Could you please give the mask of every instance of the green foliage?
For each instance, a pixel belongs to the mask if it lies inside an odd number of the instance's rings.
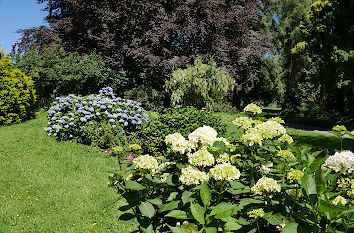
[[[206,125],[210,126],[214,128],[222,135],[224,134],[226,129],[224,124],[219,117],[212,113],[206,110],[199,110],[193,107],[187,107],[185,108],[170,108],[166,109],[160,114],[154,117],[152,116],[145,126],[143,126],[142,129],[133,134],[129,135],[141,140],[143,144],[143,149],[148,153],[161,153],[166,151],[166,146],[164,142],[165,137],[169,134],[176,132],[180,133],[186,137],[196,128]]]
[[[110,176],[110,184],[126,201],[126,205],[120,208],[124,213],[119,220],[138,222],[139,232],[203,232],[224,232],[229,231],[248,232],[256,228],[261,232],[307,232],[311,233],[326,232],[351,232],[353,228],[352,219],[354,207],[352,185],[350,188],[352,163],[342,166],[338,163],[333,163],[338,153],[331,158],[332,163],[322,151],[313,151],[309,148],[303,148],[292,145],[292,141],[281,124],[274,121],[253,117],[252,124],[244,133],[241,139],[232,144],[216,136],[216,132],[210,127],[198,128],[189,135],[188,140],[177,134],[166,136],[166,143],[171,146],[164,156],[139,156],[131,162],[119,162],[117,170]],[[344,151],[342,156],[354,156],[352,152]],[[336,127],[335,130],[344,130],[344,127]],[[337,185],[340,180],[342,186]],[[341,172],[335,168],[340,167]],[[261,141],[257,142],[259,136]]]
[[[235,81],[228,73],[225,69],[216,67],[218,66],[211,58],[206,65],[202,63],[201,59],[197,59],[194,63],[194,65],[186,69],[177,69],[172,72],[171,79],[166,82],[166,91],[170,93],[172,106],[194,106],[198,108],[208,107],[215,102],[221,102],[228,93],[233,90]]]
[[[17,123],[35,117],[35,111],[36,93],[33,82],[31,77],[27,76],[19,70],[15,68],[10,59],[0,48],[0,125],[6,124]]]
[[[39,104],[42,106],[50,104],[55,97],[71,94],[87,95],[91,93],[96,93],[102,88],[106,86],[112,87],[115,91],[122,90],[127,79],[122,72],[118,72],[112,69],[106,64],[102,60],[96,53],[80,56],[77,52],[72,53],[64,50],[58,43],[47,48],[41,54],[33,50],[21,56],[16,56],[16,66],[26,74],[31,76],[35,83],[35,87],[38,93]]]
[[[83,132],[85,133],[85,136],[83,140],[83,143],[91,145],[95,147],[106,148],[111,148],[116,145],[124,145],[126,139],[125,136],[124,131],[119,125],[114,127],[109,123],[102,121],[104,122],[94,122],[91,124],[86,124],[86,127],[83,128]]]
[[[158,111],[162,109],[163,107],[163,101],[161,100],[162,96],[160,96],[160,93],[155,89],[154,88],[143,85],[136,87],[128,90],[124,92],[124,98],[134,100],[141,103],[146,110],[154,111]]]

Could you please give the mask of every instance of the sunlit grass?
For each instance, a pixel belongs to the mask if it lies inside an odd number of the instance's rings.
[[[288,134],[292,136],[294,140],[296,145],[305,146],[309,146],[313,148],[313,150],[323,150],[329,154],[333,153],[337,150],[340,150],[340,143],[338,139],[334,136],[316,132],[295,129],[287,127],[286,126]],[[232,123],[235,118],[241,116],[241,114],[218,113],[218,115],[227,125],[227,131],[225,136],[229,137],[240,138],[242,135],[242,130]],[[354,139],[344,139],[343,144],[343,150],[350,150],[354,151]]]
[[[116,159],[106,155],[96,149],[70,142],[58,142],[47,136],[43,129],[47,123],[44,115],[36,119],[20,124],[0,127],[0,228],[0,232],[113,232],[127,232],[130,228],[117,222],[118,213],[116,204],[106,209],[102,209],[103,203],[117,197],[113,190],[107,186],[108,176],[104,169],[114,166]]]

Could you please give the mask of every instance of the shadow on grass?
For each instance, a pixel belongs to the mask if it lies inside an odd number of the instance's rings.
[[[332,136],[323,135],[319,133],[311,133],[307,134],[290,134],[293,138],[297,145],[309,146],[313,148],[313,150],[323,150],[327,153],[332,154],[336,151],[339,151],[341,147],[339,141],[336,137]],[[350,139],[344,139],[343,142],[343,150],[349,150],[354,151],[354,140]]]

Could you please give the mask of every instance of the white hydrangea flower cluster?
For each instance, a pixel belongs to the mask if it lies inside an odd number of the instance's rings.
[[[347,204],[347,200],[343,197],[339,195],[334,199],[332,200],[332,204],[337,205],[339,204],[337,203],[342,203],[340,204],[345,205]]]
[[[354,169],[354,153],[350,151],[343,151],[341,152],[337,152],[333,155],[327,158],[324,164],[324,166],[325,166],[335,171],[336,172],[340,172],[344,174],[352,174]]]
[[[286,133],[286,129],[282,125],[275,121],[268,120],[268,121],[258,124],[253,128],[248,129],[245,134],[241,137],[241,141],[244,142],[248,142],[250,146],[254,146],[252,145],[257,144],[262,145],[262,141],[266,139],[272,139],[276,137],[285,135]]]
[[[203,144],[207,143],[208,144],[212,144],[216,141],[218,141],[217,135],[217,131],[211,127],[209,126],[204,126],[198,128],[191,133],[189,134],[188,139],[192,142],[198,144],[198,143]]]
[[[264,208],[256,208],[258,209],[254,209],[247,212],[247,213],[250,218],[253,218],[257,219],[259,217],[263,217],[265,213],[263,209]]]
[[[243,110],[244,112],[248,112],[254,114],[254,115],[262,113],[262,109],[258,106],[256,104],[250,103],[252,104],[248,104]]]
[[[280,124],[284,124],[286,122],[284,120],[279,117],[273,117],[268,120],[273,121],[280,123]]]
[[[297,182],[301,181],[302,178],[304,174],[304,172],[299,170],[295,170],[290,172],[287,174],[287,179],[291,182]]]
[[[165,137],[165,142],[168,146],[169,144],[171,145],[171,149],[175,152],[180,152],[178,153],[184,154],[187,152],[191,152],[192,150],[196,148],[196,144],[192,142],[187,140],[179,133],[172,133],[174,134],[170,134]]]
[[[286,134],[286,130],[283,125],[282,125],[275,121],[273,121],[269,120],[261,124],[256,125],[252,130],[254,130],[261,135],[263,139],[272,139],[278,136],[280,136]]]
[[[206,173],[193,168],[192,166],[188,166],[187,168],[183,168],[181,171],[181,175],[179,178],[179,179],[183,184],[188,185],[197,185],[203,182],[204,181],[208,181],[209,179],[208,175]]]
[[[216,180],[224,180],[231,181],[237,179],[239,179],[240,175],[240,171],[234,166],[229,163],[221,163],[210,169],[209,174],[209,176],[214,178]]]
[[[238,126],[245,130],[246,130],[252,127],[253,120],[251,118],[247,117],[239,117],[234,120],[233,119],[233,124]]]
[[[189,159],[189,163],[195,166],[201,166],[205,167],[206,166],[210,166],[214,165],[215,161],[214,157],[207,149],[207,147],[201,147],[199,150],[192,154],[188,154]]]
[[[277,181],[271,178],[265,177],[261,177],[257,182],[251,189],[252,192],[260,195],[267,194],[268,194],[271,192],[279,192],[281,191],[281,187],[277,182]]]
[[[294,142],[292,137],[290,135],[286,134],[282,135],[279,139],[278,137],[278,141],[285,143],[283,142],[285,142],[289,144],[293,143]]]
[[[271,162],[267,162],[267,163],[260,166],[259,170],[264,173],[268,174],[273,166],[273,163]]]
[[[253,131],[251,132],[246,132],[246,134],[245,134],[241,137],[241,141],[245,143],[248,142],[250,147],[251,146],[252,146],[256,144],[261,145],[262,145],[262,139],[263,141],[262,135],[257,132],[253,132]]]
[[[141,169],[149,171],[152,173],[155,173],[159,166],[158,161],[153,157],[149,155],[140,155],[140,156],[134,159],[133,158],[133,163],[135,164],[137,169]]]

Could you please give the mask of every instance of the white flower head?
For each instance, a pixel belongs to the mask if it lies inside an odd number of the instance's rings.
[[[134,159],[133,158],[133,163],[135,164],[137,169],[147,170],[151,172],[151,173],[155,173],[159,166],[159,165],[156,159],[153,157],[149,155],[140,155],[140,156]]]
[[[350,151],[343,151],[341,152],[337,152],[333,155],[327,158],[324,164],[324,166],[325,166],[335,171],[336,172],[340,172],[344,174],[352,174],[354,169],[354,153]]]
[[[239,179],[240,175],[240,171],[234,166],[229,163],[221,163],[210,169],[209,174],[209,176],[214,178],[216,180],[224,180],[231,181],[237,179]]]
[[[195,166],[210,166],[214,165],[215,161],[214,156],[208,151],[206,147],[203,147],[194,153],[188,155],[189,159],[189,163]]]
[[[195,130],[188,136],[189,140],[195,143],[199,143],[203,144],[207,143],[208,144],[213,144],[216,140],[217,142],[217,131],[211,127],[209,126],[202,126],[204,127],[200,127]]]
[[[339,204],[337,203],[342,203],[340,204],[345,205],[347,204],[347,200],[343,197],[339,195],[334,199],[332,200],[332,204],[337,205]]]
[[[208,175],[206,173],[193,168],[194,167],[188,166],[190,167],[184,168],[181,171],[181,175],[179,178],[179,179],[183,184],[188,185],[197,185],[203,182],[204,181],[208,181],[209,179]]]
[[[277,181],[271,178],[265,177],[261,177],[257,182],[251,189],[252,192],[260,195],[267,194],[268,194],[271,192],[279,192],[281,191],[281,187],[277,182]]]
[[[243,110],[244,112],[248,112],[254,114],[258,114],[262,113],[262,109],[258,106],[256,104],[250,103],[252,104],[248,104]]]

